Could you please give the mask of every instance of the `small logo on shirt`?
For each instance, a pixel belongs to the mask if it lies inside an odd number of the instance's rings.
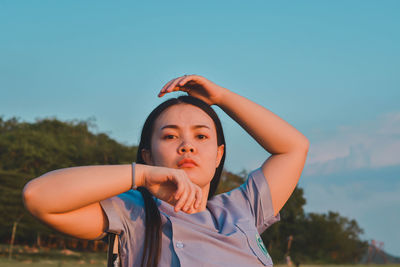
[[[263,252],[267,258],[270,258],[269,253],[268,255],[267,249],[266,249],[264,244],[259,234],[256,234],[256,239],[258,246]]]

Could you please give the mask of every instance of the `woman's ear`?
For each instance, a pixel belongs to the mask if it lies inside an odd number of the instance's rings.
[[[152,162],[151,154],[149,150],[145,149],[142,149],[141,152],[142,157],[144,161],[147,165],[153,165]]]
[[[221,146],[218,146],[217,156],[216,167],[217,169],[219,166],[224,153],[224,145],[219,145]]]

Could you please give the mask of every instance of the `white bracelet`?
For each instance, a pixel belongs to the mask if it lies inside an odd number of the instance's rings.
[[[136,163],[134,162],[131,164],[132,168],[132,189],[135,190],[137,189],[137,187],[135,183],[135,165]]]

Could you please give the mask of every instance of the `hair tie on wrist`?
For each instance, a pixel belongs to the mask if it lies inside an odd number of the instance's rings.
[[[131,164],[132,168],[132,189],[135,190],[137,189],[137,187],[135,183],[135,165],[136,163],[134,162]]]

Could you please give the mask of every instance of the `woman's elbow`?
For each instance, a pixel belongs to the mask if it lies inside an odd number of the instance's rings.
[[[305,139],[303,146],[305,153],[307,154],[309,150],[310,145],[310,141],[306,138]]]
[[[310,144],[309,140],[305,137],[303,138],[302,139],[302,140],[297,143],[295,150],[297,152],[304,153],[302,154],[307,155],[309,150]]]
[[[40,200],[40,192],[38,192],[37,187],[34,180],[32,180],[25,185],[22,191],[22,198],[25,208],[33,215],[37,217],[40,215],[41,211],[38,204]]]

